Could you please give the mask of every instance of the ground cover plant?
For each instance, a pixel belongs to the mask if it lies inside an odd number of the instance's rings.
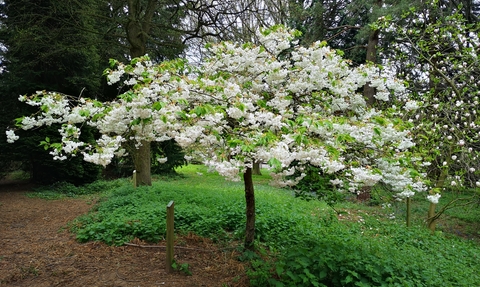
[[[447,230],[433,234],[423,226],[421,220],[416,220],[411,228],[405,227],[400,207],[395,211],[356,203],[339,203],[331,207],[327,203],[315,200],[307,201],[294,197],[292,191],[273,187],[263,184],[269,180],[267,175],[255,177],[257,183],[257,227],[256,238],[257,252],[246,251],[241,259],[251,261],[251,268],[248,272],[252,286],[475,286],[480,280],[480,247],[475,241],[449,236]],[[93,212],[76,220],[70,225],[80,241],[98,240],[113,244],[120,245],[135,238],[155,242],[165,236],[165,205],[171,200],[175,200],[175,221],[177,234],[192,232],[215,240],[220,243],[228,243],[242,238],[244,230],[245,208],[241,183],[226,181],[217,174],[208,173],[203,166],[191,165],[177,170],[181,176],[154,181],[152,187],[134,188],[130,183],[107,192]],[[469,217],[473,222],[478,213],[460,211],[460,217]],[[394,220],[387,217],[393,213],[398,216]],[[418,214],[425,214],[419,207]]]
[[[71,183],[67,182],[56,182],[52,184],[48,185],[44,185],[34,188],[33,192],[28,193],[27,196],[31,197],[35,197],[47,199],[58,199],[68,197],[74,197],[88,195],[100,195],[104,193],[107,193],[113,189],[117,188],[126,184],[128,182],[124,179],[118,179],[116,180],[99,180],[88,184],[77,186]]]

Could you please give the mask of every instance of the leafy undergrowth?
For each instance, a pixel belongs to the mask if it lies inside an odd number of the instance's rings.
[[[67,197],[75,197],[87,195],[97,195],[106,194],[111,191],[119,187],[127,185],[128,181],[124,179],[118,179],[109,181],[103,180],[96,181],[92,183],[81,186],[76,186],[70,183],[66,182],[57,182],[50,185],[46,185],[35,188],[33,192],[26,193],[28,197],[33,197],[45,199],[59,199]]]
[[[248,272],[252,286],[476,286],[480,280],[480,247],[477,243],[446,235],[441,232],[432,234],[419,224],[407,229],[401,219],[401,212],[397,212],[397,220],[390,220],[386,210],[351,203],[335,206],[335,210],[322,201],[307,201],[293,197],[290,191],[274,188],[264,184],[268,180],[268,176],[259,176],[253,180],[262,184],[256,185],[257,214],[256,223],[257,253],[245,253],[242,259],[251,261],[251,268]],[[190,232],[222,242],[240,239],[244,236],[244,203],[243,184],[239,182],[227,182],[217,175],[208,173],[200,166],[189,166],[179,170],[181,177],[165,178],[155,181],[152,187],[133,188],[130,184],[123,184],[108,192],[91,213],[78,219],[70,225],[80,241],[98,240],[115,245],[120,245],[135,238],[154,242],[164,237],[166,206],[172,199],[175,203],[175,228],[177,233]]]

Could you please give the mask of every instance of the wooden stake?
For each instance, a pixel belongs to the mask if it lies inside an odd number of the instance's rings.
[[[169,273],[173,272],[173,268],[172,266],[174,258],[174,201],[170,201],[167,207],[166,230],[166,272]]]
[[[137,175],[136,170],[133,171],[133,175],[132,179],[134,188],[138,187],[137,186]]]
[[[407,197],[407,201],[406,202],[407,206],[406,219],[406,226],[409,227],[411,226],[411,198],[409,197]]]

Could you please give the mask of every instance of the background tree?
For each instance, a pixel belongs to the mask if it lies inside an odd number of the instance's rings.
[[[181,53],[184,47],[178,31],[171,29],[175,25],[179,25],[180,15],[176,9],[169,9],[170,2],[146,1],[85,1],[81,3],[74,1],[45,1],[38,4],[30,5],[24,1],[7,1],[1,5],[4,18],[2,29],[2,38],[6,48],[3,54],[8,72],[2,78],[4,93],[8,93],[9,97],[3,97],[5,113],[2,122],[3,129],[12,124],[11,120],[22,113],[13,111],[26,108],[18,106],[17,95],[32,93],[37,90],[54,90],[73,95],[89,96],[105,100],[117,97],[120,87],[114,88],[106,85],[106,81],[100,77],[109,58],[129,59],[147,52],[151,54],[158,61],[176,57]],[[49,169],[49,174],[55,174],[51,167],[47,169],[42,163],[46,159],[38,157],[44,154],[37,146],[29,146],[16,153],[4,149],[5,161],[24,158],[30,164],[34,162],[32,170],[35,179],[46,179],[45,175],[38,173]],[[35,142],[46,136],[39,133]],[[61,166],[59,170],[75,170]],[[49,165],[55,165],[48,155]],[[59,173],[54,180],[64,177]],[[162,149],[158,143],[154,149]],[[26,150],[33,151],[28,156]],[[80,175],[85,173],[75,172]]]
[[[413,131],[418,150],[428,164],[423,167],[434,188],[430,192],[429,198],[431,202],[429,217],[429,227],[435,230],[435,219],[440,215],[435,213],[435,207],[441,195],[442,190],[459,186],[474,187],[480,185],[478,171],[480,119],[478,117],[479,92],[477,79],[480,75],[478,53],[479,55],[479,35],[480,27],[478,22],[471,24],[464,18],[461,6],[454,10],[437,0],[420,10],[411,10],[415,17],[407,25],[397,26],[400,41],[393,47],[397,57],[395,63],[401,63],[398,69],[409,84],[410,91],[422,104],[422,108],[415,113],[408,115],[416,127]]]
[[[2,52],[4,71],[0,76],[0,107],[1,111],[0,126],[2,130],[12,125],[12,119],[30,110],[18,104],[18,95],[29,94],[39,90],[54,90],[78,96],[95,96],[99,90],[101,70],[97,35],[85,32],[92,29],[92,19],[85,17],[84,11],[90,10],[95,1],[44,1],[32,3],[28,1],[17,0],[6,1],[0,5],[2,20],[0,31],[0,38],[5,47]],[[50,182],[62,179],[78,182],[83,178],[87,181],[95,179],[98,174],[98,167],[76,159],[61,163],[52,161],[51,156],[38,146],[38,141],[59,127],[52,126],[25,137],[16,145],[6,145],[5,140],[0,143],[2,168],[8,168],[11,162],[20,162],[32,173],[33,179]],[[87,131],[84,136],[89,137],[94,136]]]
[[[393,40],[387,35],[385,30],[377,24],[377,19],[384,17],[398,18],[411,7],[418,5],[419,1],[396,1],[380,0],[358,1],[343,0],[343,1],[318,0],[314,1],[290,1],[290,25],[303,32],[302,43],[308,45],[315,41],[327,41],[330,46],[343,51],[346,58],[352,60],[354,64],[358,65],[366,62],[381,63],[382,59],[378,58],[380,48],[388,49],[389,42]],[[374,102],[374,90],[367,84],[364,88],[364,95],[370,105]]]

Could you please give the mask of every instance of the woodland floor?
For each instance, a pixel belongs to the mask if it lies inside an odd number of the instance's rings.
[[[99,242],[78,243],[73,235],[65,228],[68,223],[77,217],[88,212],[93,206],[92,199],[72,199],[48,200],[27,197],[26,193],[32,189],[32,185],[16,182],[1,182],[0,190],[0,286],[33,286],[37,287],[50,286],[180,286],[248,286],[248,279],[245,273],[245,266],[236,260],[239,254],[231,249],[223,249],[206,239],[193,235],[181,236],[176,239],[176,244],[181,247],[175,249],[175,260],[181,264],[188,264],[188,270],[192,273],[191,277],[180,271],[168,274],[166,270],[164,242],[160,242],[147,248],[132,246],[113,247]],[[140,245],[148,245],[142,242],[133,242]]]

